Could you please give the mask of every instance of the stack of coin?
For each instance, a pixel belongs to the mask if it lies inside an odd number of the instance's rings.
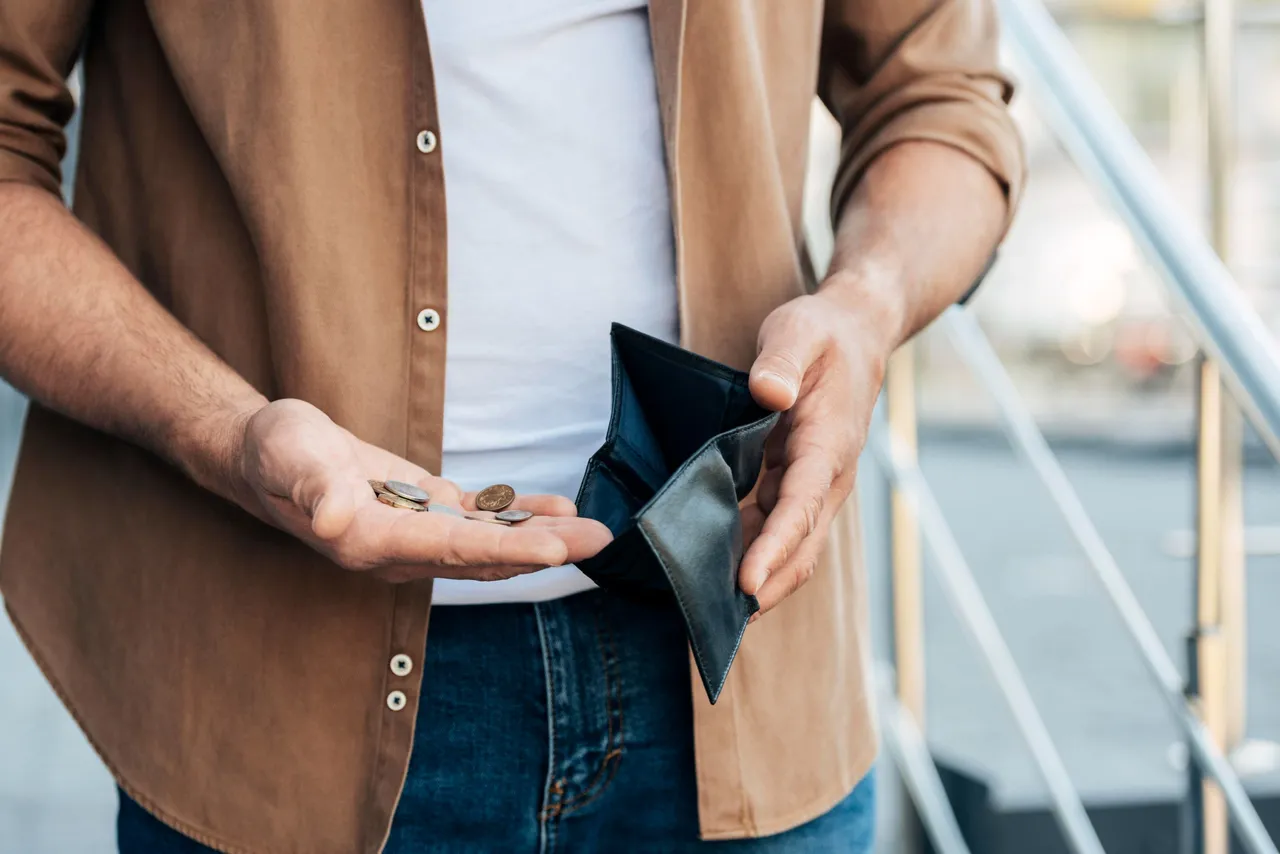
[[[420,512],[426,511],[430,502],[430,496],[425,490],[413,484],[392,480],[384,481],[370,480],[369,484],[373,489],[379,501],[390,506]]]

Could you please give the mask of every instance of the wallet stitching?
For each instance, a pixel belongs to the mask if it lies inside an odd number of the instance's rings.
[[[658,548],[643,526],[638,526],[639,531],[649,545],[663,569],[681,610],[685,625],[691,628],[689,621],[689,612],[683,595],[673,576],[663,555],[663,550]],[[732,646],[725,665],[715,681],[716,685],[715,697],[718,698],[729,670],[735,658],[745,632],[748,622],[744,619]],[[690,631],[690,643],[701,672],[708,670],[700,644]]]
[[[661,550],[657,546],[642,526],[637,525],[637,528],[659,562],[676,598],[686,625],[689,625],[688,609],[680,589],[674,579]],[[690,634],[690,643],[699,666],[700,671],[706,672],[707,668],[699,642]],[[730,656],[730,664],[734,657]],[[722,673],[721,679],[725,678]],[[736,644],[734,651],[736,655]]]

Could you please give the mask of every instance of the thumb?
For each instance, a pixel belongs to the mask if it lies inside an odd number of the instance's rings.
[[[759,353],[750,371],[749,388],[758,404],[773,411],[783,411],[792,407],[798,398],[805,373],[816,358],[820,349],[818,336],[801,334],[795,323],[775,323],[767,322],[761,331]]]
[[[321,487],[313,491],[304,488],[306,502],[301,505],[311,517],[311,527],[316,536],[324,540],[336,539],[344,533],[353,522],[361,496],[369,491],[367,483],[358,479],[354,482],[348,477],[327,478]]]
[[[339,449],[323,449],[331,453],[300,453],[297,462],[295,485],[290,491],[294,504],[310,518],[312,530],[317,537],[327,540],[341,536],[352,523],[362,499],[367,499],[372,493],[353,455],[331,452]]]

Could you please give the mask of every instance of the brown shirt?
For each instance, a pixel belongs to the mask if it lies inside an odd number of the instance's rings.
[[[437,124],[428,42],[419,0],[377,3],[6,0],[0,7],[0,178],[58,191],[62,128],[73,108],[63,81],[83,47],[86,76],[76,210],[167,308],[267,396],[308,399],[359,436],[435,471],[440,462],[444,356],[449,327],[442,155],[450,130]],[[408,763],[423,667],[399,677],[388,666],[396,653],[420,659],[427,637],[431,583],[394,586],[350,573],[197,487],[137,448],[33,406],[26,429],[0,564],[0,583],[10,614],[42,668],[123,787],[161,819],[200,841],[227,852],[377,852],[383,844]],[[870,159],[899,140],[928,139],[954,146],[982,162],[1016,196],[1023,166],[1017,137],[1005,109],[1010,85],[996,68],[996,23],[987,0],[684,0],[651,0],[651,25],[676,232],[680,319],[684,346],[744,369],[751,363],[759,324],[770,310],[804,291],[800,210],[812,96],[819,92],[844,127],[844,144],[832,210],[838,211]],[[824,565],[807,587],[749,630],[719,704],[694,691],[701,827],[709,840],[775,833],[823,813],[849,791],[873,761],[875,742],[865,685],[866,618],[854,509],[839,519]],[[75,477],[95,505],[68,524],[65,507],[42,482]],[[444,322],[426,332],[414,320],[423,308],[436,308]],[[408,694],[408,706],[393,711],[384,700],[392,689]]]

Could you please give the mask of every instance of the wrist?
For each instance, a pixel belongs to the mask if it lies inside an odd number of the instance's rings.
[[[256,391],[224,402],[221,406],[173,433],[171,456],[188,476],[200,486],[240,506],[250,509],[252,491],[249,487],[243,465],[247,428],[251,418],[269,402]]]
[[[862,343],[886,357],[910,336],[913,331],[910,310],[899,273],[890,268],[865,266],[859,269],[833,270],[824,280],[818,289],[817,296],[828,301],[849,317]]]

